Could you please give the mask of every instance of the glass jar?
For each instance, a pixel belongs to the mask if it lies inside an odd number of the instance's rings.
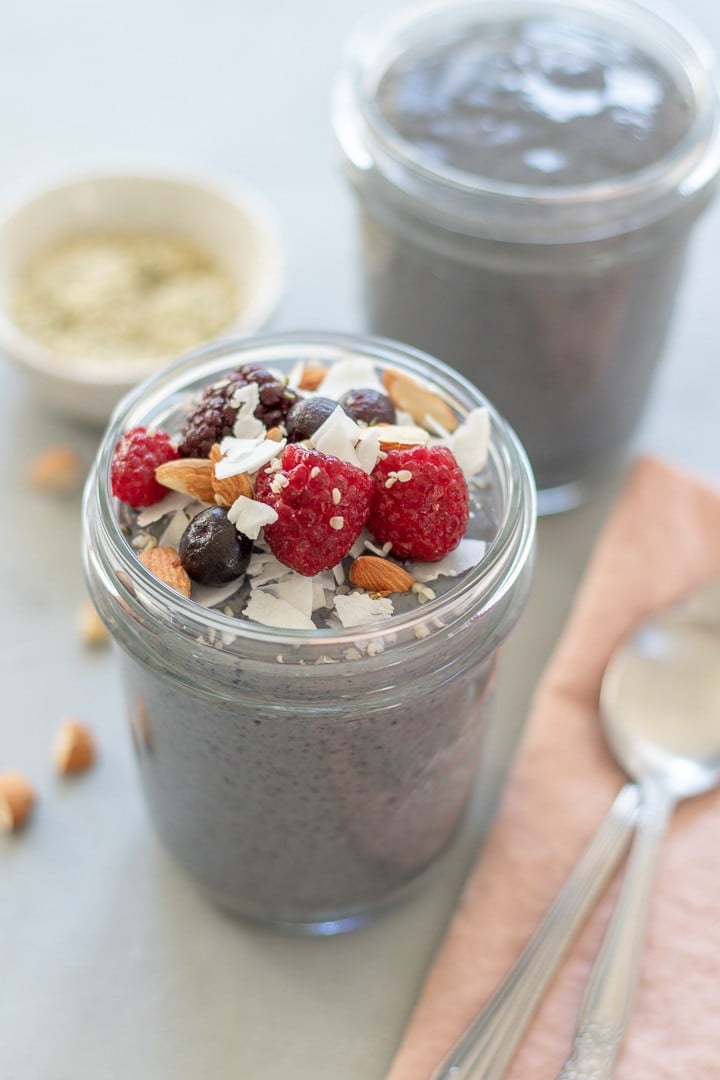
[[[487,491],[495,535],[479,565],[453,581],[445,593],[383,622],[351,629],[281,630],[206,609],[168,589],[141,564],[120,526],[109,486],[110,461],[120,434],[137,425],[171,428],[191,394],[236,365],[252,363],[286,372],[300,359],[328,364],[355,356],[429,379],[462,414],[486,401],[472,385],[428,356],[391,342],[328,335],[283,334],[225,343],[198,352],[140,386],[121,404],[101,445],[84,494],[84,567],[94,603],[118,647],[132,734],[151,818],[166,848],[215,901],[239,914],[305,932],[332,933],[355,925],[400,896],[449,845],[466,808],[481,754],[498,650],[523,609],[529,587],[534,551],[535,493],[527,458],[513,433],[491,406],[492,437]]]
[[[692,225],[714,191],[720,162],[717,94],[709,47],[677,17],[662,17],[634,3],[605,0],[472,0],[426,5],[352,41],[336,90],[335,127],[345,168],[359,205],[366,320],[368,330],[409,342],[443,359],[483,389],[522,439],[536,474],[540,513],[565,509],[583,500],[599,478],[621,457],[641,416],[667,332]],[[584,182],[523,182],[484,177],[442,161],[419,140],[400,135],[379,103],[383,79],[399,59],[409,68],[415,50],[467,42],[468,34],[497,34],[510,24],[522,27],[536,19],[606,35],[650,59],[678,93],[688,116],[686,132],[658,159],[636,170]],[[573,125],[558,123],[566,140]]]

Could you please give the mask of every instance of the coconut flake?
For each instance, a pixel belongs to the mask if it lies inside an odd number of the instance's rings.
[[[247,384],[237,386],[230,399],[231,406],[236,408],[237,412],[233,426],[233,436],[239,439],[265,437],[265,426],[254,414],[260,400],[259,395],[259,387],[256,383],[252,382]]]
[[[289,604],[309,620],[313,609],[313,579],[291,570],[287,575],[282,577],[278,583],[267,587],[266,591]]]
[[[338,362],[331,366],[324,379],[319,392],[325,397],[337,400],[346,392],[357,389],[373,389],[385,394],[384,387],[378,377],[374,362],[363,358],[353,357]]]
[[[416,582],[428,582],[434,580],[440,576],[454,577],[476,566],[485,554],[488,545],[485,541],[467,538],[463,538],[455,549],[438,562],[427,562],[419,561],[410,563],[407,569]]]
[[[347,628],[353,626],[382,621],[392,616],[394,609],[392,600],[382,597],[374,598],[370,594],[362,592],[353,592],[346,595],[336,595],[334,599],[334,605],[343,627]]]
[[[362,430],[344,411],[341,407],[337,407],[311,437],[310,441],[314,448],[325,454],[336,457],[359,468],[362,467],[355,446],[361,438]]]
[[[195,500],[190,496],[184,493],[171,491],[159,501],[150,506],[144,508],[138,513],[137,524],[141,529],[158,521],[166,515],[184,507]]]
[[[187,527],[189,520],[187,516],[182,510],[177,510],[171,517],[164,530],[158,540],[158,546],[169,546],[177,549],[181,538]]]
[[[202,585],[196,582],[192,582],[191,595],[191,600],[205,607],[213,608],[222,603],[235,593],[242,582],[241,577],[220,586],[214,586]]]
[[[243,472],[251,474],[257,472],[261,467],[280,454],[285,444],[285,439],[280,442],[263,439],[234,439],[230,436],[222,440],[221,447],[223,457],[215,466],[215,475],[217,479],[225,479]]]
[[[312,630],[316,628],[311,619],[285,600],[278,597],[267,591],[260,589],[253,589],[249,599],[242,613],[245,617],[252,620],[271,627],[287,629]]]
[[[263,503],[240,495],[227,511],[227,516],[239,532],[253,540],[258,538],[261,528],[278,520],[278,514],[273,508]]]
[[[489,451],[491,428],[489,411],[484,407],[478,407],[469,413],[462,424],[447,438],[446,444],[453,454],[464,475],[468,478],[483,469],[486,465]]]
[[[381,451],[379,434],[377,428],[373,427],[364,429],[360,429],[361,437],[355,448],[360,467],[363,471],[369,475],[374,469],[380,458]]]

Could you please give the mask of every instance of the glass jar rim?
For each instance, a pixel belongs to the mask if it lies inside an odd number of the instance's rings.
[[[447,617],[451,609],[466,618],[469,604],[475,613],[495,605],[518,580],[533,554],[536,518],[536,497],[531,468],[517,436],[482,394],[458,373],[421,351],[385,338],[309,331],[258,335],[221,341],[191,353],[139,385],[120,402],[111,419],[85,486],[83,514],[86,530],[85,559],[91,546],[93,564],[115,588],[123,586],[123,608],[134,619],[160,621],[162,612],[190,642],[213,630],[218,636],[232,631],[235,640],[225,648],[232,655],[233,648],[309,646],[320,654],[330,646],[351,648],[358,639],[380,643],[433,617]],[[200,376],[214,376],[226,369],[225,359],[270,364],[283,356],[294,360],[303,349],[316,359],[358,356],[396,364],[408,372],[432,377],[441,389],[467,410],[484,404],[490,412],[493,435],[491,451],[505,489],[503,514],[495,537],[476,567],[459,577],[447,591],[412,611],[375,623],[340,629],[299,630],[270,627],[208,608],[173,593],[145,567],[123,533],[115,511],[109,483],[110,464],[115,445],[124,431],[143,422],[143,418]]]
[[[394,18],[360,27],[348,43],[345,61],[335,84],[333,111],[335,134],[348,165],[357,176],[372,174],[419,214],[458,230],[491,234],[494,239],[546,242],[566,242],[606,237],[640,227],[667,216],[674,208],[707,189],[720,172],[720,99],[715,54],[702,33],[681,14],[661,2],[652,9],[635,0],[453,0],[431,0],[400,12]],[[400,51],[403,37],[436,20],[456,17],[489,22],[555,12],[591,19],[626,36],[639,32],[645,49],[654,48],[669,75],[681,69],[695,114],[687,131],[669,152],[637,171],[598,181],[565,185],[535,185],[491,179],[440,164],[430,163],[387,122],[375,105],[374,92],[380,77]]]

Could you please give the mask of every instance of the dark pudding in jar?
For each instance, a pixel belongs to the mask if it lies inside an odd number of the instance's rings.
[[[550,5],[538,0],[525,4],[445,6],[365,46],[338,94],[337,130],[361,207],[367,320],[372,330],[428,349],[482,385],[514,426],[527,449],[548,511],[580,500],[588,483],[620,457],[641,415],[666,334],[684,258],[690,224],[708,198],[717,169],[717,96],[696,47],[665,23],[629,4],[627,24],[618,22],[615,8],[587,10],[583,4]]]

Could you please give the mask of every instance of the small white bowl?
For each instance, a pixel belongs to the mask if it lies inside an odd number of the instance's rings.
[[[175,358],[133,359],[121,364],[62,356],[27,336],[12,320],[11,307],[19,275],[31,258],[66,237],[81,231],[155,231],[181,236],[198,244],[224,263],[236,277],[243,303],[236,318],[224,330],[221,336],[253,333],[265,324],[276,307],[283,290],[285,275],[283,250],[276,218],[260,195],[234,183],[191,174],[131,173],[105,173],[75,177],[35,192],[0,215],[0,349],[22,368],[37,393],[58,412],[87,421],[104,424],[118,400],[135,384]]]

